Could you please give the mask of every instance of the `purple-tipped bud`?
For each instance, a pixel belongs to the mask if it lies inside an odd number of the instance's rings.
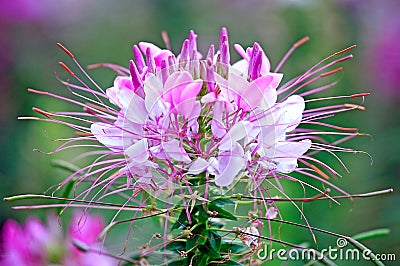
[[[222,39],[223,40],[220,52],[221,56],[222,70],[222,74],[223,76],[227,76],[229,71],[230,58],[229,47],[227,36],[223,36]]]
[[[133,51],[134,57],[137,67],[138,70],[140,74],[143,72],[143,68],[145,67],[145,62],[142,54],[138,46],[136,45],[133,46]]]
[[[208,51],[207,58],[206,57],[207,61],[210,60],[212,61],[210,62],[213,62],[215,53],[215,49],[213,44],[211,45],[210,46],[210,47]]]
[[[224,37],[226,37],[226,42],[228,39],[228,32],[226,28],[224,27],[222,27],[220,34],[220,38],[219,49],[221,50],[223,42],[224,42]]]
[[[190,60],[189,63],[189,67],[190,65],[189,71],[192,73],[194,73],[194,77],[199,77],[197,76],[201,73],[199,73],[199,61],[197,60]],[[191,58],[197,58],[197,51],[195,50],[193,50],[191,56]]]
[[[254,54],[254,50],[255,48],[257,52],[263,49],[261,47],[257,42],[254,42],[253,48],[253,52]]]
[[[139,74],[138,70],[133,60],[130,60],[129,63],[129,67],[132,80],[133,85],[135,89],[142,85],[142,81]]]
[[[218,54],[216,60],[217,65],[219,63],[221,63],[221,54]]]
[[[173,55],[172,55],[168,57],[168,63],[169,67],[168,69],[170,73],[170,74],[176,70],[176,66],[177,62],[176,61],[176,57]]]
[[[180,64],[181,62],[185,62],[188,61],[189,51],[189,40],[187,39],[183,42],[181,51],[179,60]]]
[[[191,30],[189,36],[189,44],[188,49],[189,55],[191,60],[196,60],[197,58],[197,35],[193,32],[195,31]]]
[[[261,68],[262,62],[262,58],[263,54],[262,51],[258,51],[257,55],[256,55],[254,60],[253,61],[252,71],[250,76],[250,80],[254,80],[258,78],[260,75]]]
[[[204,61],[199,61],[199,75],[200,79],[205,80],[207,80],[206,71],[206,62]]]
[[[156,68],[155,67],[155,62],[152,54],[150,48],[147,48],[146,51],[146,60],[149,74],[150,73],[155,73]]]
[[[253,72],[253,69],[255,61],[259,51],[260,51],[261,47],[255,42],[251,51],[251,54],[249,62],[248,73],[248,75],[250,78]]]
[[[166,60],[162,60],[161,63],[161,78],[164,85],[169,75],[168,66],[168,62]]]
[[[214,67],[212,59],[207,58],[206,71],[206,78],[207,82],[206,83],[208,87],[209,92],[211,92],[215,91],[215,82]]]
[[[143,82],[141,78],[137,68],[133,60],[130,60],[129,65],[130,72],[133,86],[134,86],[134,89],[135,93],[142,97],[144,97],[143,88]]]
[[[224,64],[229,64],[230,60],[229,45],[228,40],[226,36],[223,37],[224,40],[220,49],[221,55],[221,62]]]

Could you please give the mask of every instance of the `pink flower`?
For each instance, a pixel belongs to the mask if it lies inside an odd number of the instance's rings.
[[[106,266],[116,264],[114,260],[99,253],[103,249],[97,238],[104,226],[104,224],[100,217],[94,216],[86,216],[76,212],[70,224],[67,236],[64,238],[56,216],[49,216],[47,226],[43,224],[35,218],[31,217],[27,219],[23,227],[13,220],[8,220],[5,224],[2,233],[3,246],[2,251],[0,265],[9,265],[34,266],[54,264],[61,264],[69,266],[99,265]],[[92,251],[84,252],[77,249],[73,243],[78,241],[93,249],[94,247],[98,252]]]
[[[27,220],[22,228],[15,220],[8,220],[4,225],[2,232],[3,248],[2,260],[0,261],[0,265],[19,265],[24,266],[33,265],[31,266],[40,265],[45,265],[48,258],[48,254],[46,248],[46,246],[51,240],[48,230],[35,218],[27,218]]]
[[[164,92],[162,95],[163,100],[169,103],[173,113],[183,115],[186,119],[190,116],[193,106],[197,103],[196,98],[203,84],[203,80],[193,80],[192,76],[186,70],[181,72],[176,72],[170,75],[166,81],[164,85]]]
[[[89,216],[76,212],[68,228],[67,237],[66,237],[69,244],[68,253],[63,260],[65,264],[70,266],[91,265],[101,266],[116,265],[115,261],[109,257],[102,255],[101,252],[103,248],[98,238],[101,232],[104,228],[104,222],[100,216]],[[94,248],[99,251],[83,252],[76,247],[73,243],[77,241],[90,248]]]
[[[184,175],[198,174],[205,172],[212,176],[215,184],[223,187],[231,185],[234,180],[239,180],[242,171],[254,171],[253,167],[262,167],[269,175],[290,173],[297,170],[298,160],[311,149],[316,138],[305,134],[293,134],[305,120],[305,102],[303,96],[294,94],[303,87],[301,83],[327,67],[321,67],[315,71],[310,70],[285,85],[281,85],[283,74],[271,70],[271,65],[264,51],[258,43],[244,50],[239,44],[234,46],[243,59],[231,65],[227,29],[222,29],[221,34],[219,51],[212,44],[205,60],[199,60],[201,56],[197,50],[197,36],[192,30],[188,38],[183,42],[180,54],[174,55],[169,49],[162,49],[150,43],[143,42],[133,48],[134,58],[129,64],[129,70],[118,66],[118,73],[127,73],[116,77],[113,85],[104,92],[92,92],[95,96],[108,99],[115,107],[109,106],[100,99],[94,101],[100,107],[84,107],[98,120],[90,121],[90,131],[84,133],[94,135],[89,139],[98,141],[107,147],[113,156],[124,155],[127,162],[120,161],[106,169],[119,169],[116,178],[126,175],[135,182],[155,183],[162,186],[163,174],[165,180],[173,180]],[[74,89],[88,91],[88,88],[74,85]],[[321,86],[316,92],[326,88]],[[321,76],[309,83],[325,76]]]

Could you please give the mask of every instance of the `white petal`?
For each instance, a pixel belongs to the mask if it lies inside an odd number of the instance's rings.
[[[305,108],[305,104],[304,99],[300,96],[296,95],[292,95],[282,103],[281,107],[279,108],[282,113],[282,116],[280,120],[279,119],[279,124],[283,125],[283,124],[287,126],[286,132],[289,132],[293,130],[298,126],[301,121],[302,117],[302,114]]]
[[[223,104],[220,102],[216,102],[213,107],[213,118],[210,123],[211,123],[211,128],[213,135],[214,136],[218,138],[222,138],[226,132],[226,130],[222,121],[223,111]]]
[[[235,148],[232,152],[226,152],[220,153],[218,157],[219,169],[220,173],[215,176],[215,184],[218,186],[226,186],[230,185],[239,173],[245,166],[246,162],[244,158],[244,152],[242,147],[238,143]]]
[[[118,151],[122,150],[123,146],[122,139],[122,130],[114,125],[110,124],[102,123],[98,122],[100,123],[93,123],[91,126],[91,131],[98,141],[109,148],[114,151]]]
[[[146,140],[145,138],[138,141],[137,142],[126,149],[125,150],[125,154],[131,159],[135,162],[140,163],[141,163],[145,162],[148,158],[149,157],[148,150],[148,145],[147,138]]]
[[[289,173],[295,170],[297,166],[297,159],[307,152],[311,145],[311,140],[307,139],[299,142],[279,142],[276,147],[273,160],[277,162],[277,170],[283,173]]]
[[[219,150],[231,150],[233,146],[234,147],[235,147],[235,143],[246,137],[249,133],[252,128],[251,123],[248,121],[240,121],[234,125],[227,133],[220,142],[219,146]]]
[[[116,95],[119,103],[123,110],[129,107],[129,104],[132,98],[135,94],[132,90],[126,89],[121,89],[119,90],[118,90]]]
[[[248,65],[249,67],[248,61],[247,61],[244,59],[238,61],[232,65],[232,68],[239,72],[241,76],[246,77],[247,77],[248,73]]]
[[[152,74],[147,74],[146,76],[146,80],[144,84],[145,100],[145,104],[146,110],[150,113],[161,100],[161,96],[163,91],[163,85],[160,79],[154,75]]]
[[[127,119],[135,123],[140,124],[145,124],[148,117],[149,116],[145,107],[145,101],[139,96],[135,94],[132,97],[130,103],[129,101],[129,106],[127,106],[125,114]]]
[[[208,168],[211,163],[206,161],[204,158],[199,157],[199,158],[194,161],[188,170],[187,174],[199,174],[203,172]]]
[[[179,141],[175,139],[172,140],[167,142],[162,142],[161,144],[164,150],[170,158],[174,159],[174,160],[183,162],[188,163],[192,162],[191,161],[184,148],[181,146]]]

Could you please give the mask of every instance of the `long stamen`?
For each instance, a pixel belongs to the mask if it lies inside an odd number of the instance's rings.
[[[278,64],[274,71],[273,72],[277,73],[290,56],[294,51],[305,43],[309,41],[310,38],[307,36],[301,39],[294,44],[293,45],[281,60]]]

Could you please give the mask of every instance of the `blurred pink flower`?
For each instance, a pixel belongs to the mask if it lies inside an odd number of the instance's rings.
[[[399,46],[400,38],[400,21],[387,21],[381,28],[385,30],[379,31],[379,35],[372,40],[373,44],[369,56],[370,60],[368,66],[370,73],[368,76],[370,76],[374,82],[374,90],[378,93],[382,93],[392,96],[400,97],[400,90],[399,86],[400,82],[400,50]]]
[[[32,217],[27,219],[27,220],[22,228],[15,220],[8,220],[4,225],[2,233],[3,246],[2,251],[2,258],[0,262],[0,265],[26,265],[26,266],[30,265],[34,266],[39,265],[46,265],[46,261],[48,261],[48,255],[45,244],[50,242],[50,236],[48,230],[40,221]]]
[[[104,227],[104,223],[100,217],[96,216],[88,216],[81,213],[75,213],[73,218],[69,225],[67,234],[64,238],[56,216],[48,216],[47,226],[40,222],[37,218],[31,217],[27,219],[22,227],[15,220],[8,220],[5,224],[2,233],[2,238],[3,244],[0,265],[39,266],[39,265],[60,264],[70,266],[93,265],[100,266],[115,265],[115,261],[108,257],[100,254],[94,251],[84,252],[78,249],[73,243],[76,241],[96,250],[102,251],[101,242],[96,238]]]
[[[63,261],[67,265],[71,266],[90,265],[102,266],[115,265],[113,259],[96,252],[83,252],[76,247],[73,243],[77,241],[81,244],[83,244],[88,247],[93,248],[100,251],[102,250],[101,243],[98,239],[99,234],[100,234],[104,227],[104,222],[101,217],[97,216],[91,216],[83,215],[80,213],[75,213],[73,218],[69,225],[67,234],[68,252]]]

